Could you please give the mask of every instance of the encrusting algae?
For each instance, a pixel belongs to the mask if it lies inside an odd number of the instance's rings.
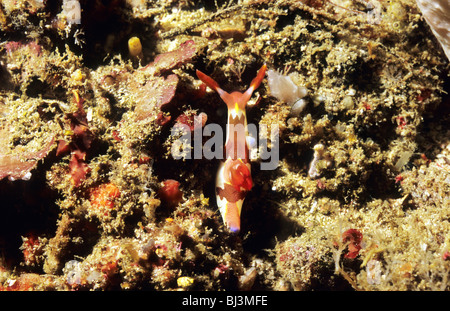
[[[5,1],[0,4],[0,191],[0,290],[393,290],[450,290],[450,148],[448,80],[449,62],[413,0],[377,1],[295,1],[291,0],[199,1],[105,1],[75,0],[80,12],[57,6],[51,1]],[[220,159],[206,158],[205,146],[218,133],[207,135],[213,124],[225,129],[227,112],[219,97],[195,76],[196,70],[206,73],[225,90],[244,92],[264,63],[278,83],[288,83],[296,98],[270,87],[267,75],[249,100],[245,119],[262,131],[247,140],[249,146],[257,145],[250,158],[252,186],[242,208],[239,233],[230,233],[224,224],[216,203],[215,177]],[[182,138],[190,142],[185,150],[193,156],[175,160],[172,153]],[[279,158],[275,169],[261,169],[269,154]],[[203,148],[203,156],[195,157],[197,147]]]

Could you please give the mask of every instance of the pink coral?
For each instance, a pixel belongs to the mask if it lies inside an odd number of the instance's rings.
[[[362,247],[361,244],[363,237],[363,235],[359,230],[355,229],[348,229],[348,230],[344,232],[342,236],[343,240],[344,243],[348,243],[348,250],[346,254],[343,256],[346,258],[354,259],[355,257],[359,255],[359,251],[360,251]]]
[[[204,127],[207,121],[207,117],[206,113],[202,112],[197,115],[196,113],[189,113],[189,111],[186,111],[176,118],[175,125],[176,127],[180,125],[187,125],[191,131],[194,131],[195,123],[197,117],[201,122],[200,126]]]
[[[175,206],[183,200],[182,195],[183,197],[183,194],[179,188],[180,184],[177,180],[168,179],[163,181],[163,184],[158,193],[161,200],[171,207]]]
[[[94,135],[89,128],[86,113],[83,107],[84,100],[80,97],[76,91],[73,91],[74,98],[78,108],[76,112],[65,115],[70,121],[70,126],[73,133],[71,136],[72,141],[68,142],[63,140],[59,141],[56,154],[61,155],[71,150],[71,158],[69,162],[70,175],[73,183],[77,188],[85,178],[90,169],[85,162],[87,153],[94,139]]]
[[[173,51],[164,53],[157,56],[154,61],[142,69],[146,74],[150,74],[154,76],[154,78],[147,81],[143,87],[139,86],[136,90],[137,105],[135,111],[137,120],[145,119],[153,115],[153,112],[158,112],[162,106],[169,103],[175,95],[175,93],[179,80],[177,75],[173,74],[168,75],[166,78],[158,76],[162,73],[171,70],[184,63],[192,59],[196,52],[196,49],[194,41],[190,40],[185,42],[177,49]]]
[[[159,111],[162,106],[169,103],[172,99],[174,97],[177,86],[179,79],[175,74],[171,74],[165,79],[162,77],[158,77],[149,81],[142,87],[137,91],[137,104],[135,110],[136,119],[141,120],[145,119],[153,115],[153,113]]]

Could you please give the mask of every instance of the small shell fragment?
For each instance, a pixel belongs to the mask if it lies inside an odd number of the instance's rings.
[[[267,72],[269,88],[272,96],[287,103],[292,106],[294,104],[299,100],[307,95],[308,91],[306,87],[296,85],[292,80],[290,76],[286,76],[281,74],[274,70],[270,69]]]

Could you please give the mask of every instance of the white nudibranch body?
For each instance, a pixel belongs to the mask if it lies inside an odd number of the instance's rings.
[[[306,105],[307,102],[301,98],[306,96],[308,92],[307,88],[298,85],[294,83],[290,76],[284,75],[274,70],[270,69],[267,72],[268,80],[268,84],[270,91],[271,95],[275,97],[279,100],[283,101],[292,106],[291,114],[295,116],[299,115]]]

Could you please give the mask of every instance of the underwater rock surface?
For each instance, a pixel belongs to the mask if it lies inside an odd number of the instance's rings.
[[[436,1],[416,0],[419,7],[421,11],[431,28],[434,34],[440,43],[446,54],[448,59],[450,59],[450,35],[448,30],[450,26],[450,3],[444,0]]]
[[[0,289],[5,290],[428,290],[450,290],[450,198],[449,62],[414,0],[378,1],[309,0],[179,1],[87,1],[44,1],[6,1],[0,3],[0,213]],[[226,129],[227,111],[219,97],[196,77],[196,69],[210,76],[227,92],[244,92],[263,65],[290,79],[286,83],[298,92],[292,101],[282,86],[275,94],[266,76],[249,101],[246,113],[249,128],[258,130],[249,140],[252,186],[242,206],[240,234],[233,234],[225,227],[217,207],[215,184],[219,159],[206,157],[214,148],[214,129]],[[262,165],[273,159],[275,169],[262,169]],[[173,157],[175,150],[186,157]]]

